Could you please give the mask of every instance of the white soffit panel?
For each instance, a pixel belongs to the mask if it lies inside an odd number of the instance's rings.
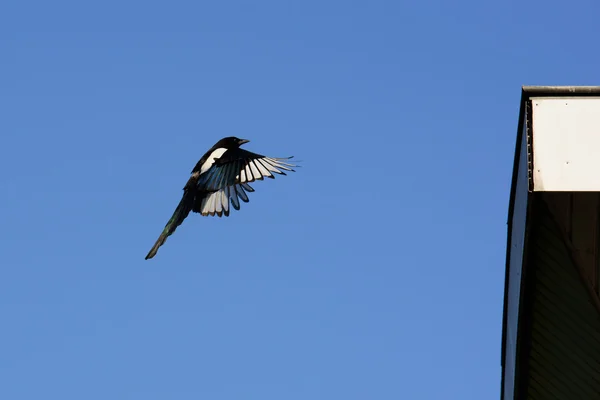
[[[532,98],[533,166],[533,183],[534,191],[600,191],[600,97],[579,97],[573,98],[563,97],[561,98]]]

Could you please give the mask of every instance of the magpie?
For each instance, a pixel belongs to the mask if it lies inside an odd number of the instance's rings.
[[[155,256],[159,248],[192,211],[203,216],[229,216],[229,201],[236,210],[240,210],[240,200],[247,203],[249,199],[247,193],[255,191],[248,183],[267,178],[274,178],[273,173],[286,175],[285,171],[293,171],[296,166],[286,161],[294,157],[280,158],[268,157],[239,148],[250,140],[233,137],[227,137],[220,140],[203,155],[191,172],[191,176],[183,189],[184,193],[180,202],[154,245],[145,258],[147,260]]]

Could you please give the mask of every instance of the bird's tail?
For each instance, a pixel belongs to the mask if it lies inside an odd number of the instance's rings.
[[[167,239],[176,229],[190,213],[193,203],[193,196],[189,196],[189,194],[185,193],[173,214],[160,235],[154,245],[145,258],[147,260],[154,257],[160,247],[164,244]]]

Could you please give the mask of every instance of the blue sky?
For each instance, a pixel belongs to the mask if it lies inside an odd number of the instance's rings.
[[[226,399],[499,399],[500,352],[507,208],[521,85],[598,85],[598,6],[594,1],[548,2],[382,1],[128,2],[3,2],[0,6],[0,222],[0,274],[0,399]],[[176,206],[189,173],[201,155],[221,137],[233,135],[252,140],[245,148],[274,157],[294,155],[303,162],[296,174],[256,184],[250,202],[226,219],[190,216],[150,262],[143,259]]]

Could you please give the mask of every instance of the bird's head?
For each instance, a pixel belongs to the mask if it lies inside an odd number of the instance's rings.
[[[242,145],[249,142],[249,140],[245,139],[241,139],[236,137],[230,136],[232,137],[227,137],[220,140],[217,147],[234,148],[240,147]]]

